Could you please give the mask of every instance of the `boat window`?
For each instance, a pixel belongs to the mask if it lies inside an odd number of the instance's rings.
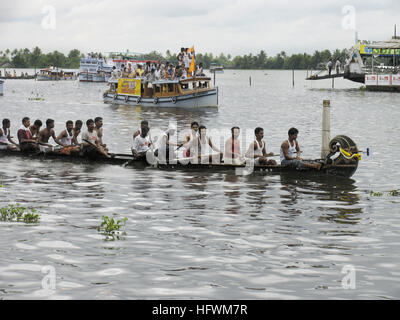
[[[168,84],[168,92],[174,92],[175,91],[174,84]]]
[[[156,93],[160,93],[161,91],[161,87],[159,85],[155,85],[154,88],[154,92]]]

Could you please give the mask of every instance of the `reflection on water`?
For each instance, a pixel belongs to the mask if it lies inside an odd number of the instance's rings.
[[[103,84],[59,83],[54,84],[17,80],[8,83],[5,94],[0,100],[0,107],[11,120],[14,137],[22,117],[27,115],[34,119],[55,118],[57,134],[64,128],[66,120],[86,119],[100,116],[104,117],[104,140],[114,152],[129,152],[133,134],[143,118],[149,120],[151,128],[165,129],[170,121],[177,121],[179,129],[187,128],[192,120],[213,128],[239,126],[243,128],[264,127],[269,150],[277,154],[290,126],[299,128],[304,157],[313,158],[320,153],[320,109],[323,99],[331,99],[332,108],[331,122],[332,134],[346,134],[355,140],[360,148],[371,147],[378,156],[363,159],[353,179],[283,174],[256,173],[246,176],[224,173],[147,170],[100,164],[42,161],[25,158],[0,157],[0,202],[2,207],[15,202],[38,209],[41,219],[39,224],[32,225],[0,222],[0,299],[64,298],[69,299],[143,299],[344,299],[399,298],[400,284],[398,244],[400,223],[397,211],[397,198],[392,196],[372,197],[370,191],[388,191],[398,188],[400,172],[395,168],[400,145],[393,140],[400,117],[400,111],[396,104],[398,95],[362,92],[347,82],[335,81],[335,90],[324,88],[324,83],[297,83],[294,89],[291,85],[291,72],[286,72],[232,71],[228,70],[216,80],[220,88],[220,107],[216,110],[167,110],[102,104]],[[118,241],[108,242],[96,231],[104,215],[128,219],[124,229],[126,236]],[[53,295],[44,295],[41,286],[42,266],[55,266],[57,289]],[[344,265],[353,265],[357,273],[356,290],[346,290],[341,287]],[[32,91],[43,94],[45,101],[32,102],[27,99]],[[248,95],[243,95],[243,80],[251,75],[253,84],[248,88]]]

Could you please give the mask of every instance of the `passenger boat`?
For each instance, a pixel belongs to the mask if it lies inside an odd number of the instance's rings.
[[[160,80],[149,82],[144,78],[129,78],[109,79],[110,89],[103,93],[104,101],[107,103],[149,107],[186,108],[213,107],[218,107],[218,87],[212,87],[210,82],[211,78],[207,77],[196,77],[180,80]]]
[[[113,61],[109,59],[107,60],[103,58],[96,58],[88,57],[80,59],[80,66],[78,76],[80,82],[106,82],[110,79],[113,65]]]
[[[0,79],[4,80],[9,79],[20,80],[24,80],[35,79],[36,77],[36,75],[24,75],[22,76],[4,76],[0,77]]]
[[[26,154],[19,151],[1,150],[0,154],[11,156],[19,156],[26,157],[30,159],[51,160],[77,161],[91,163],[102,163],[129,166],[142,169],[149,169],[180,170],[222,172],[234,172],[237,174],[248,174],[254,172],[262,172],[274,174],[287,173],[323,176],[336,176],[349,178],[356,172],[360,158],[359,152],[354,142],[349,138],[345,136],[338,136],[330,141],[330,153],[325,159],[309,160],[312,161],[317,161],[323,164],[322,168],[319,170],[311,168],[304,168],[299,170],[291,167],[278,165],[260,165],[252,167],[243,165],[226,164],[222,163],[218,164],[194,164],[189,162],[185,159],[179,159],[173,163],[162,163],[155,161],[150,164],[141,159],[139,160],[133,159],[132,155],[126,154],[116,154],[114,158],[109,158],[97,156],[85,156],[81,154],[73,155],[67,155],[56,152],[42,152],[31,154]]]
[[[51,81],[70,80],[76,80],[76,76],[75,72],[71,71],[65,71],[61,69],[53,68],[48,68],[44,69],[41,69],[39,73],[37,75],[37,81]]]
[[[343,73],[336,73],[333,71],[331,75],[320,75],[324,70],[317,74],[312,75],[306,80],[318,80],[335,78],[340,77],[351,81],[365,84],[366,90],[375,91],[395,91],[400,92],[400,77],[399,73],[400,69],[399,65],[400,61],[400,37],[396,36],[396,32],[392,39],[386,41],[362,42],[357,42],[351,50],[347,60],[345,64]]]

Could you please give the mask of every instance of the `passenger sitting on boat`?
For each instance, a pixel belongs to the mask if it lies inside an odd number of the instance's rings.
[[[234,164],[242,164],[246,161],[245,160],[241,153],[239,136],[240,134],[240,128],[235,126],[231,128],[231,137],[226,140],[225,145],[225,152],[224,159],[225,163]]]
[[[288,140],[286,140],[282,143],[280,151],[280,158],[282,166],[290,166],[299,169],[303,167],[314,168],[319,170],[323,164],[316,162],[309,163],[304,161],[300,156],[300,150],[299,145],[297,140],[298,130],[292,127],[288,132]],[[296,154],[297,151],[297,156]]]
[[[136,136],[133,142],[133,144],[131,150],[133,155],[135,159],[141,159],[146,157],[146,152],[150,149],[151,141],[150,141],[148,133],[149,129],[148,127],[142,127],[140,135]]]
[[[68,145],[65,145],[58,140],[55,134],[54,127],[54,120],[52,119],[47,119],[46,122],[46,128],[42,129],[39,133],[38,139],[39,141],[39,147],[42,152],[54,151],[54,146],[48,143],[50,137],[52,137],[55,142],[59,145],[63,147],[65,147]]]
[[[73,131],[73,137],[72,142],[74,145],[78,145],[81,146],[81,144],[78,140],[78,137],[81,132],[81,130],[83,123],[81,120],[76,120],[75,123],[75,128],[74,126],[72,133]]]
[[[39,136],[40,129],[42,125],[42,121],[38,119],[36,120],[35,120],[34,124],[29,127],[30,132],[31,130],[32,138],[34,139],[38,139],[38,134]]]
[[[98,137],[98,141],[99,145],[101,145],[106,152],[108,152],[107,145],[103,143],[102,139],[103,135],[103,118],[101,117],[97,117],[94,119],[95,125],[94,131],[97,132]]]
[[[2,124],[2,128],[0,128],[0,150],[18,150],[18,144],[12,140],[12,138],[10,134],[10,124],[11,124],[9,119],[3,119]]]
[[[196,163],[199,158],[201,163],[218,163],[222,160],[223,154],[212,142],[211,138],[206,135],[206,128],[203,124],[199,128],[199,133],[198,137],[191,140],[189,144],[185,145],[191,150],[191,154],[193,152],[192,156],[196,157],[193,163]],[[213,153],[214,150],[217,154]]]
[[[161,140],[159,147],[156,151],[155,154],[159,159],[161,163],[169,163],[169,161],[175,159],[175,154],[173,148],[177,146],[179,147],[183,146],[183,143],[177,144],[172,141],[171,140],[171,136],[175,135],[175,131],[176,131],[174,127],[170,127],[169,129],[165,131]]]
[[[73,128],[74,130],[74,125],[72,120],[68,120],[66,123],[66,129],[61,132],[58,136],[57,138],[64,146],[64,148],[60,150],[60,153],[64,154],[69,155],[72,153],[78,153],[80,150],[80,146],[74,146],[72,141],[74,137]]]
[[[191,149],[190,146],[193,140],[197,139],[199,134],[198,132],[199,128],[199,126],[198,122],[195,121],[191,123],[191,129],[189,133],[185,136],[184,145],[183,157],[190,157],[194,152],[193,150],[191,153]]]
[[[264,129],[258,126],[255,130],[255,134],[256,140],[255,140],[250,144],[245,156],[246,156],[246,160],[253,161],[255,166],[256,165],[277,165],[276,161],[271,159],[269,160],[266,158],[274,155],[272,152],[267,154],[266,151],[266,144],[264,140],[263,141],[264,133]]]
[[[198,66],[197,64],[196,71],[195,75],[198,76],[205,76],[203,69],[203,64],[201,63],[200,62]]]
[[[37,139],[33,139],[31,132],[29,129],[30,124],[30,120],[29,117],[24,117],[22,120],[22,125],[18,131],[17,134],[19,142],[20,150],[23,152],[34,152],[39,151],[39,148]]]
[[[89,118],[86,122],[87,127],[87,131],[83,132],[82,135],[83,146],[82,148],[83,154],[91,156],[92,155],[100,154],[108,158],[112,158],[111,157],[102,147],[99,143],[98,141],[98,137],[97,133],[94,129],[95,125],[94,120],[90,119]]]

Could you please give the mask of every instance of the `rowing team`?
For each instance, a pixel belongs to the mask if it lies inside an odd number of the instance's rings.
[[[183,147],[182,160],[189,159],[193,163],[219,163],[224,156],[224,164],[242,164],[249,162],[255,165],[277,165],[277,161],[268,158],[276,155],[266,152],[266,143],[264,139],[264,129],[258,126],[255,130],[255,140],[249,146],[247,151],[243,157],[241,150],[239,137],[240,135],[240,127],[231,127],[231,136],[225,142],[224,155],[215,145],[207,134],[207,129],[204,125],[200,125],[196,122],[191,122],[191,129],[182,143],[175,143],[171,137],[177,132],[173,127],[164,132],[161,143],[159,145],[158,149],[154,150],[154,144],[151,138],[148,121],[142,120],[140,129],[134,133],[133,137],[132,154],[136,159],[146,158],[149,151],[161,160],[167,162],[178,157],[175,151]],[[280,155],[281,165],[286,166],[290,166],[298,168],[305,167],[320,169],[322,165],[318,162],[305,162],[300,156],[301,151],[297,139],[298,131],[295,127],[288,130],[288,139],[281,144]]]
[[[266,152],[266,145],[263,128],[257,127],[255,131],[255,139],[250,145],[245,155],[242,154],[239,140],[240,128],[236,127],[231,128],[231,136],[226,140],[224,154],[215,146],[206,131],[206,127],[195,122],[191,122],[191,132],[185,136],[184,142],[176,143],[171,138],[177,130],[171,127],[164,133],[157,149],[154,151],[154,143],[151,138],[148,121],[142,120],[140,129],[133,134],[132,154],[135,159],[145,159],[149,151],[157,157],[162,162],[167,162],[178,157],[174,152],[183,146],[183,159],[188,159],[193,163],[220,163],[223,157],[226,164],[242,164],[249,162],[255,165],[277,165],[276,161],[268,158],[275,154]],[[87,131],[82,133],[82,143],[78,143],[78,137],[81,133],[82,121],[78,120],[74,123],[70,120],[66,122],[66,128],[57,137],[54,130],[54,120],[46,119],[46,128],[40,130],[41,124],[39,119],[31,126],[29,117],[23,117],[22,125],[18,131],[19,144],[15,143],[10,134],[10,119],[3,119],[3,126],[0,130],[0,150],[9,149],[20,150],[24,152],[52,152],[56,151],[66,155],[77,154],[89,155],[96,154],[109,158],[114,156],[103,142],[103,118],[97,117],[86,121]],[[300,156],[300,149],[297,140],[298,129],[292,127],[288,133],[288,139],[282,143],[280,151],[281,165],[299,168],[304,167],[311,167],[320,170],[321,164],[317,162],[305,162]],[[48,143],[50,136],[60,147],[56,150],[54,146]]]
[[[45,128],[41,130],[42,122],[37,120],[31,125],[29,117],[22,118],[22,124],[17,133],[19,144],[16,143],[10,133],[10,129],[11,123],[9,119],[3,119],[0,131],[0,150],[19,150],[23,152],[59,152],[66,155],[77,154],[82,154],[97,153],[109,158],[115,156],[108,152],[107,145],[102,142],[103,130],[103,119],[100,117],[96,117],[95,120],[89,119],[86,123],[88,129],[81,134],[82,142],[78,143],[78,137],[81,133],[82,125],[82,120],[76,120],[75,125],[71,119],[66,122],[66,128],[57,137],[54,130],[54,119],[47,119]],[[51,136],[58,146],[57,147],[48,143]]]

